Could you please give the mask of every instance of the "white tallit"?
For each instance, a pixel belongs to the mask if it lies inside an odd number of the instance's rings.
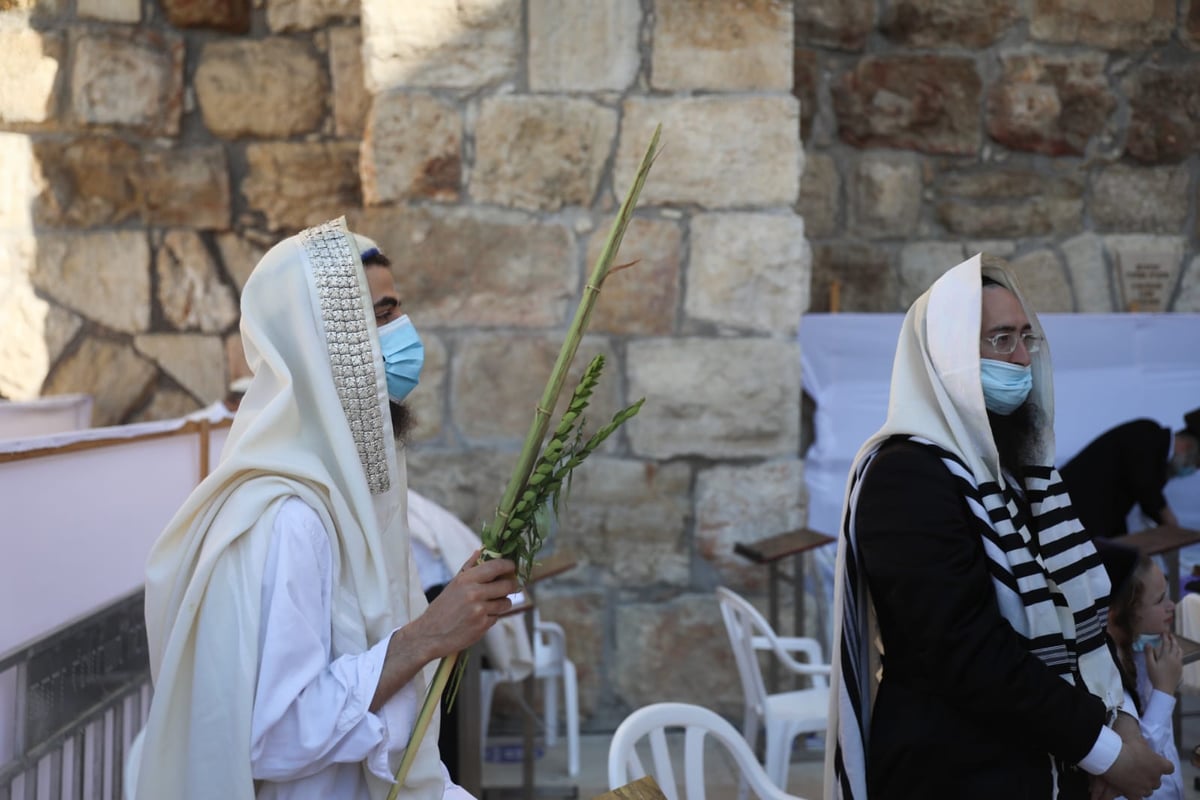
[[[855,556],[854,515],[858,479],[883,442],[894,436],[906,436],[945,451],[946,466],[976,490],[967,499],[982,531],[986,556],[998,567],[993,576],[1000,611],[1020,636],[1058,640],[1053,648],[1033,652],[1069,682],[1075,669],[1089,689],[1111,709],[1121,705],[1122,691],[1119,673],[1103,642],[1103,609],[1110,587],[1094,547],[1073,515],[1047,530],[1010,537],[1014,526],[1004,496],[1006,481],[991,431],[982,392],[979,352],[983,274],[1009,288],[1022,304],[1035,334],[1044,332],[1012,276],[1001,267],[983,267],[979,254],[947,272],[911,306],[903,323],[894,360],[887,421],[859,450],[848,481],[836,570],[831,704],[825,775],[825,797],[866,799],[866,741],[877,676],[869,665],[878,658],[879,637],[866,581]],[[1028,477],[1022,490],[1030,495],[1035,521],[1041,510],[1061,518],[1070,501],[1054,468],[1052,368],[1046,343],[1032,357],[1033,390],[1029,399],[1043,412],[1042,452],[1034,454],[1035,477]],[[1055,559],[1035,557],[1021,539],[1029,535],[1063,544]],[[1081,572],[1073,566],[1079,562],[1091,565]],[[1011,578],[1016,565],[1024,577]],[[1063,599],[1056,607],[1050,595]]]
[[[252,707],[260,642],[262,572],[274,516],[284,498],[296,495],[316,511],[330,535],[334,564],[332,656],[362,652],[422,611],[426,605],[409,556],[404,465],[393,444],[386,385],[371,299],[358,251],[342,218],[284,240],[265,254],[247,282],[242,297],[241,333],[253,377],[224,447],[220,463],[185,502],[153,548],[147,564],[146,621],[155,692],[134,774],[128,776],[141,800],[176,798],[247,800],[255,795],[249,756]],[[437,751],[436,716],[405,784],[402,797],[438,800],[445,786]],[[389,787],[363,766],[372,798],[385,798]],[[413,678],[423,696],[434,666]]]

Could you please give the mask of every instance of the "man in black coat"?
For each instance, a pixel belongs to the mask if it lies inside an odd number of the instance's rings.
[[[1137,419],[1112,428],[1094,440],[1062,467],[1061,472],[1081,522],[1092,537],[1108,538],[1123,535],[1127,532],[1126,520],[1134,505],[1138,505],[1144,515],[1159,525],[1179,526],[1176,516],[1168,505],[1163,490],[1167,480],[1188,475],[1195,471],[1200,454],[1200,408],[1184,415],[1185,428],[1174,433],[1152,420]]]

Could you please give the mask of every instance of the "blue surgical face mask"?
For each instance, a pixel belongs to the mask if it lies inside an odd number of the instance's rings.
[[[389,396],[393,402],[401,403],[418,383],[424,360],[424,346],[408,316],[403,315],[378,329]]]
[[[988,410],[1001,415],[1009,415],[1023,404],[1032,390],[1033,381],[1030,367],[981,357],[981,378],[985,404]]]
[[[1160,645],[1162,641],[1162,635],[1140,634],[1134,641],[1131,646],[1133,652],[1141,652],[1147,649],[1157,649]]]

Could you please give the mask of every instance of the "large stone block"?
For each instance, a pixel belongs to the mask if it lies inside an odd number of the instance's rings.
[[[107,125],[128,127],[145,134],[173,136],[179,134],[183,105],[183,76],[185,45],[181,37],[138,27],[126,33],[115,29],[83,32],[72,37],[71,105],[76,121],[86,125]]]
[[[889,251],[876,246],[856,240],[821,243],[814,246],[811,288],[810,312],[878,312],[888,313],[900,310],[897,277]]]
[[[246,137],[281,138],[317,131],[324,119],[328,89],[326,70],[305,44],[295,39],[278,37],[251,41],[217,40],[206,44],[201,52],[194,80],[197,101],[206,126],[215,136],[227,139]]]
[[[421,331],[421,338],[425,348],[425,358],[418,385],[405,401],[415,420],[407,439],[414,443],[426,442],[441,438],[444,432],[448,390],[447,381],[449,355],[445,344],[440,337],[427,331]]]
[[[794,34],[796,43],[854,51],[861,50],[865,47],[868,37],[875,27],[876,3],[871,0],[815,0],[811,2],[796,3],[795,10]]]
[[[716,466],[699,472],[696,484],[696,511],[695,548],[697,555],[712,567],[717,584],[764,589],[768,570],[733,553],[735,545],[798,529],[806,522],[807,500],[803,462],[798,459],[787,459],[748,466]]]
[[[821,77],[818,52],[810,49],[796,48],[793,60],[792,92],[800,102],[801,120],[801,136],[803,141],[809,142],[818,106],[817,100]]]
[[[236,34],[244,34],[250,30],[251,0],[162,0],[162,6],[170,23],[179,28],[209,28]]]
[[[455,427],[469,442],[481,444],[522,442],[533,420],[538,401],[550,375],[561,345],[562,336],[503,336],[492,334],[469,336],[458,341],[452,367],[451,413]],[[620,408],[620,365],[610,345],[596,338],[586,338],[581,345],[568,375],[557,407],[553,411],[550,427],[556,426],[582,373],[594,356],[601,354],[607,359],[603,374],[591,400],[586,416],[590,423],[585,433],[588,437]],[[612,449],[616,440],[611,438],[604,448]]]
[[[0,123],[38,123],[50,121],[53,117],[58,100],[58,84],[59,66],[63,59],[63,43],[60,35],[19,27],[0,28],[0,51],[5,55],[0,61]]]
[[[141,0],[76,0],[76,13],[80,17],[118,23],[138,23],[141,18]]]
[[[615,261],[617,265],[634,262],[629,269],[610,273],[603,285],[589,324],[589,330],[596,333],[659,335],[672,333],[676,330],[678,300],[680,291],[683,231],[679,223],[671,220],[634,217],[627,228]],[[608,235],[612,219],[607,217],[592,231],[587,243],[586,274],[590,274],[592,267],[598,259]]]
[[[183,226],[208,230],[226,230],[231,222],[232,211],[228,164],[224,147],[219,144],[176,148],[155,147],[145,150],[134,179],[141,204],[141,217],[145,224],[164,227]]]
[[[1015,238],[1077,232],[1083,229],[1083,178],[1071,172],[1056,173],[1014,166],[954,171],[943,177],[937,187],[936,211],[939,220],[951,233],[979,237]]]
[[[223,333],[237,321],[239,312],[237,300],[232,288],[222,282],[217,265],[198,235],[191,231],[175,230],[167,233],[158,251],[155,265],[159,305],[167,321],[177,330],[198,330],[208,333]]]
[[[965,257],[964,248],[960,243],[929,241],[908,243],[901,249],[899,267],[900,309],[906,309],[943,274],[963,261]]]
[[[832,236],[838,232],[841,215],[842,199],[841,179],[836,164],[830,155],[822,153],[808,153],[804,160],[804,170],[801,178],[799,199],[797,209],[803,218],[807,234],[811,238],[822,238]]]
[[[1115,268],[1118,306],[1122,310],[1154,313],[1166,311],[1170,305],[1182,266],[1186,240],[1180,236],[1160,236],[1131,234],[1104,237],[1105,249]]]
[[[614,174],[617,194],[623,198],[644,155],[656,125],[663,123],[662,148],[638,201],[643,206],[674,203],[699,205],[706,208],[792,205],[797,198],[803,154],[797,133],[799,118],[797,101],[792,96],[761,96],[666,98],[633,97],[626,101]]]
[[[415,208],[375,209],[347,215],[352,227],[373,237],[392,262],[397,284],[417,323],[429,327],[503,327],[536,328],[561,326],[568,320],[568,303],[573,304],[580,286],[578,265],[569,230],[558,224],[535,224],[525,215],[502,211],[464,208]]]
[[[947,46],[969,48],[981,48],[995,44],[1017,20],[1020,14],[1016,0],[886,0],[880,27],[882,33],[895,42],[915,47],[930,47]]]
[[[558,623],[567,632],[566,641],[567,654],[576,667],[581,724],[594,714],[601,704],[608,672],[605,654],[605,631],[608,626],[608,603],[605,591],[571,588],[559,585],[572,577],[574,573],[568,573],[559,579],[537,590],[536,600],[542,620]]]
[[[268,240],[260,236],[253,236],[231,232],[218,235],[216,241],[222,264],[226,272],[233,280],[239,295],[249,276],[264,254],[274,244],[275,236]]]
[[[227,387],[224,345],[220,337],[192,334],[149,334],[134,337],[134,345],[137,351],[157,364],[184,389],[204,406],[223,398]]]
[[[443,506],[477,532],[492,520],[518,455],[517,450],[473,449],[448,451],[414,443],[405,448],[408,467],[408,485]]]
[[[46,179],[33,138],[25,134],[0,132],[0,186],[5,187],[0,193],[0,256],[7,256],[11,248],[16,247],[30,257],[33,252],[33,232],[35,228],[36,208],[40,202],[40,195],[46,192]],[[0,278],[12,265],[0,260]],[[32,261],[21,261],[25,275],[32,269]],[[6,237],[19,237],[14,240]]]
[[[687,586],[691,574],[687,527],[691,512],[691,469],[683,463],[661,464],[594,455],[577,469],[555,536],[556,549],[571,553],[577,560],[580,570],[576,578],[592,585],[639,585],[660,584]]]
[[[618,655],[614,684],[619,701],[634,709],[655,702],[674,701],[698,704],[731,718],[741,719],[743,699],[729,638],[724,628],[715,595],[705,593],[684,595],[647,602],[633,602],[619,606],[616,615],[616,648]],[[681,663],[681,654],[687,654],[685,663]]]
[[[80,314],[114,330],[129,333],[139,333],[147,330],[150,323],[150,252],[145,232],[113,231],[96,233],[44,235],[38,238],[37,267],[32,276],[33,284],[48,296]]]
[[[647,398],[642,411],[625,425],[632,450],[640,456],[659,458],[693,455],[714,458],[796,455],[798,450],[800,387],[798,348],[794,342],[771,339],[684,339],[631,341],[627,346],[628,398]]]
[[[249,144],[246,149],[248,171],[241,188],[250,210],[261,213],[270,230],[292,232],[336,217],[361,206],[361,190],[358,171],[359,147],[358,142],[288,142],[278,143]]]
[[[63,140],[42,138],[33,141],[33,154],[43,178],[41,189],[33,205],[33,218],[40,225],[48,227],[88,227],[119,224],[137,216],[142,208],[135,178],[141,166],[141,154],[136,147],[120,139],[97,136]]]
[[[362,57],[362,33],[358,26],[332,28],[329,32],[329,62],[331,75],[334,130],[338,137],[361,137],[365,129],[366,119],[371,106],[371,97],[364,85]]]
[[[1009,148],[1044,153],[1048,155],[1083,154],[1092,139],[1103,132],[1117,103],[1105,74],[1106,58],[1101,55],[1080,55],[1069,57],[1049,57],[1036,54],[1016,54],[1003,59],[1004,76],[990,88],[987,97],[987,124],[989,136]]]
[[[1185,45],[1195,49],[1200,46],[1200,0],[1187,0],[1180,30],[1180,39]]]
[[[841,140],[858,147],[888,147],[918,150],[932,154],[976,155],[981,142],[980,103],[981,81],[973,59],[959,56],[898,55],[863,58],[834,84],[832,95]]]
[[[858,159],[849,188],[850,232],[866,238],[884,238],[907,237],[916,229],[920,218],[923,185],[920,165],[916,157],[905,155],[885,155],[865,154]]]
[[[652,88],[663,90],[767,91],[791,89],[793,38],[792,3],[781,0],[745,0],[736,4],[721,0],[659,0],[655,5],[651,77]]]
[[[365,74],[368,88],[375,92],[402,87],[483,88],[516,78],[522,45],[522,5],[520,0],[410,0],[401,4],[390,0],[362,0]]]
[[[181,390],[169,388],[158,388],[153,394],[148,402],[138,408],[128,419],[129,424],[152,421],[175,419],[185,416],[201,408],[201,404],[189,393]]]
[[[624,91],[633,83],[640,69],[639,32],[642,21],[642,9],[638,0],[610,0],[600,3],[574,4],[566,14],[560,0],[528,0],[528,77],[531,90],[537,92],[572,91]]]
[[[1052,249],[1039,249],[1009,262],[1010,267],[1020,285],[1022,292],[1038,313],[1048,313],[1071,312],[1076,310],[1068,277],[1058,256]]]
[[[1111,271],[1105,259],[1103,243],[1097,235],[1089,232],[1078,235],[1064,242],[1060,248],[1066,260],[1066,266],[1075,295],[1075,310],[1079,312],[1108,313],[1117,310],[1115,306]]]
[[[1037,40],[1062,43],[1091,45],[1108,49],[1135,50],[1169,39],[1175,27],[1176,3],[1172,0],[1032,0],[1029,21],[1030,36]]]
[[[470,194],[477,201],[532,210],[556,211],[563,206],[590,206],[613,148],[618,116],[614,110],[588,100],[563,97],[502,95],[487,98],[482,102],[475,130],[475,162],[470,181]]]
[[[369,112],[362,152],[362,177],[365,202],[369,205],[380,205],[410,199],[457,200],[461,189],[463,117],[461,110],[449,101],[421,92],[390,91],[376,96]]]
[[[1177,66],[1161,67],[1147,64],[1141,67],[1123,83],[1124,91],[1129,98],[1130,118],[1126,142],[1126,153],[1144,163],[1176,163],[1200,149],[1200,64],[1185,63]]]
[[[42,389],[44,395],[83,393],[93,395],[93,426],[100,427],[120,424],[148,399],[158,372],[151,363],[137,355],[131,346],[97,338],[85,338],[78,347],[61,360]]]
[[[273,32],[286,32],[302,30],[314,30],[336,20],[356,20],[360,14],[360,0],[267,0],[267,24]]]
[[[1188,215],[1190,173],[1185,165],[1162,167],[1135,167],[1122,164],[1115,164],[1098,171],[1093,178],[1092,189],[1091,216],[1099,230],[1134,232],[1175,232],[1184,228]]]
[[[56,305],[47,302],[35,293],[27,280],[12,281],[0,276],[0,328],[0,395],[12,400],[29,400],[38,397],[49,370],[83,325],[80,317]]]
[[[691,223],[690,253],[684,309],[690,320],[712,323],[727,331],[748,331],[794,335],[802,315],[808,306],[811,271],[811,255],[801,217],[770,214],[724,213],[695,215]]]

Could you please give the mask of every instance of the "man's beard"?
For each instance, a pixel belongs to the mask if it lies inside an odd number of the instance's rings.
[[[1026,401],[1009,415],[1001,415],[988,411],[989,422],[1002,467],[1017,477],[1021,477],[1025,466],[1036,463],[1042,450],[1043,440],[1042,414],[1039,408],[1031,402]]]
[[[396,441],[402,443],[406,441],[407,435],[415,422],[415,417],[407,405],[389,401],[389,408],[392,424],[394,437]]]

